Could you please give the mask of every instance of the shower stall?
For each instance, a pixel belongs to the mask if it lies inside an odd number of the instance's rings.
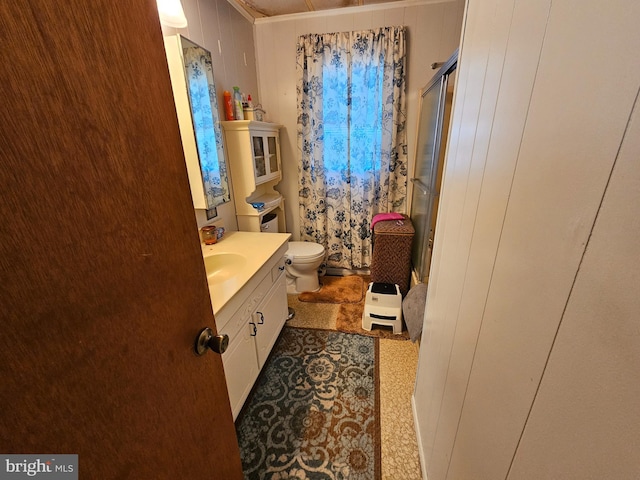
[[[415,235],[412,249],[413,283],[428,283],[429,274],[435,231],[440,189],[444,167],[445,154],[455,80],[458,52],[456,51],[440,68],[434,76],[421,91],[419,121],[417,137],[414,174],[411,180],[413,187],[410,212],[410,216],[415,229]]]

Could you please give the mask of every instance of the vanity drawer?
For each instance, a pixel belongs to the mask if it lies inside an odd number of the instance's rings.
[[[285,267],[285,258],[283,255],[278,261],[272,268],[271,270],[271,274],[272,282],[275,283],[279,276],[284,273]]]

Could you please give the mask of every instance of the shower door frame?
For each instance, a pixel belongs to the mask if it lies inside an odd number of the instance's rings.
[[[410,215],[416,231],[412,254],[412,267],[414,279],[417,283],[425,281],[429,274],[435,229],[432,230],[434,204],[440,192],[440,187],[438,183],[440,163],[444,158],[442,154],[446,144],[443,140],[443,130],[446,100],[449,77],[457,68],[458,50],[456,50],[420,92],[420,98],[416,139],[414,174],[410,179],[413,185],[411,198]],[[433,138],[433,150],[430,157],[427,161],[431,163],[431,176],[429,185],[425,185],[416,174],[418,170],[418,153],[422,144],[426,141],[420,137],[424,97],[435,88],[439,89],[435,126],[435,130],[428,132],[428,138]],[[425,221],[421,224],[414,219],[415,189],[421,189],[427,197],[427,204]],[[419,265],[415,264],[417,256],[418,260]]]

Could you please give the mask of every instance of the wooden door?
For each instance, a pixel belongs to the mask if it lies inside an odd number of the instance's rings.
[[[1,3],[0,9],[3,103],[0,116],[0,453],[79,454],[79,478],[86,479],[229,479],[242,478],[240,460],[220,356],[212,352],[198,358],[192,349],[198,331],[205,326],[215,327],[185,167],[155,1],[70,0],[66,2],[26,1]]]

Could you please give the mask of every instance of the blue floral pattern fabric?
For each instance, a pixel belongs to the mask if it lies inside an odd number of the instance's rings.
[[[370,266],[372,238],[370,224],[374,214],[390,212],[406,213],[407,166],[405,81],[406,63],[404,27],[385,27],[374,30],[324,34],[310,34],[299,37],[297,48],[298,148],[300,157],[299,170],[299,208],[301,220],[300,239],[323,244],[327,253],[327,267],[360,268]]]
[[[211,208],[230,201],[230,194],[228,184],[228,176],[225,163],[221,128],[218,120],[218,107],[211,59],[209,52],[199,47],[189,47],[183,49],[184,60],[192,117],[204,187],[208,207]]]

